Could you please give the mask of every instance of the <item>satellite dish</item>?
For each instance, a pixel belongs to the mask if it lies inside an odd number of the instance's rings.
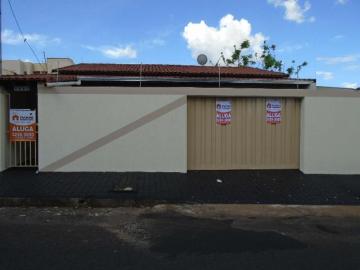
[[[207,64],[208,60],[207,56],[205,54],[201,54],[197,57],[197,61],[199,65],[203,66]]]

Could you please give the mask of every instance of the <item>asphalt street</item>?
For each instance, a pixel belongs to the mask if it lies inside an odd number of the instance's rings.
[[[102,269],[285,269],[360,269],[360,218],[356,216],[335,216],[303,214],[295,215],[287,215],[279,208],[279,214],[268,215],[253,213],[241,213],[236,209],[220,213],[213,208],[205,208],[195,210],[195,206],[180,206],[175,208],[163,207],[138,208],[96,209],[46,208],[0,208],[0,269],[27,269],[85,269],[89,270]]]

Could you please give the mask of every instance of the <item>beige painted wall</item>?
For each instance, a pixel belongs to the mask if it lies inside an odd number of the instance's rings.
[[[2,75],[12,75],[16,74],[20,75],[27,74],[32,74],[35,72],[39,72],[56,73],[52,70],[59,68],[69,66],[74,64],[73,60],[69,58],[47,58],[47,64],[41,63],[43,64],[36,63],[26,62],[19,60],[4,60],[2,66],[3,71]]]
[[[73,94],[51,94],[43,88],[39,88],[38,103],[39,125],[39,171],[48,171],[47,166],[109,134],[160,108],[181,98],[183,96],[155,95],[135,95]],[[186,101],[183,105],[119,138],[54,171],[109,171],[186,172],[187,144],[186,129],[186,120],[187,113]]]
[[[302,103],[301,152],[301,169],[304,173],[315,174],[360,174],[360,98],[354,97],[305,97]]]
[[[47,61],[47,67],[48,73],[53,73],[53,70],[64,67],[70,66],[75,64],[72,59],[68,58],[48,58]]]
[[[23,62],[19,60],[3,60],[2,67],[2,74],[5,75],[24,74],[25,68],[24,62]]]
[[[6,96],[4,91],[0,88],[0,171],[2,171],[6,169],[6,148],[7,138],[6,134],[7,120],[7,96]]]

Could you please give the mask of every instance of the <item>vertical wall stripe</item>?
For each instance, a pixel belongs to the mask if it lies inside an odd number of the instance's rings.
[[[230,98],[232,101],[232,118],[231,125],[225,126],[216,125],[216,115],[215,104],[216,98],[206,97],[190,97],[188,100],[188,170],[260,169],[299,169],[300,133],[300,99],[292,98],[281,98],[282,106],[282,120],[281,124],[273,125],[266,123],[266,107],[265,109],[266,98],[240,98],[236,97]]]

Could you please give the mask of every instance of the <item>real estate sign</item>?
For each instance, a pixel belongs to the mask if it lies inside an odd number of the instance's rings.
[[[231,115],[232,105],[230,100],[216,100],[216,123],[219,125],[227,125],[231,124]]]
[[[282,107],[281,100],[279,99],[267,99],[266,102],[266,120],[268,124],[280,124],[281,122],[281,113]]]
[[[36,111],[27,109],[10,109],[9,116],[9,138],[11,142],[20,141],[36,141],[37,137],[36,128]]]

